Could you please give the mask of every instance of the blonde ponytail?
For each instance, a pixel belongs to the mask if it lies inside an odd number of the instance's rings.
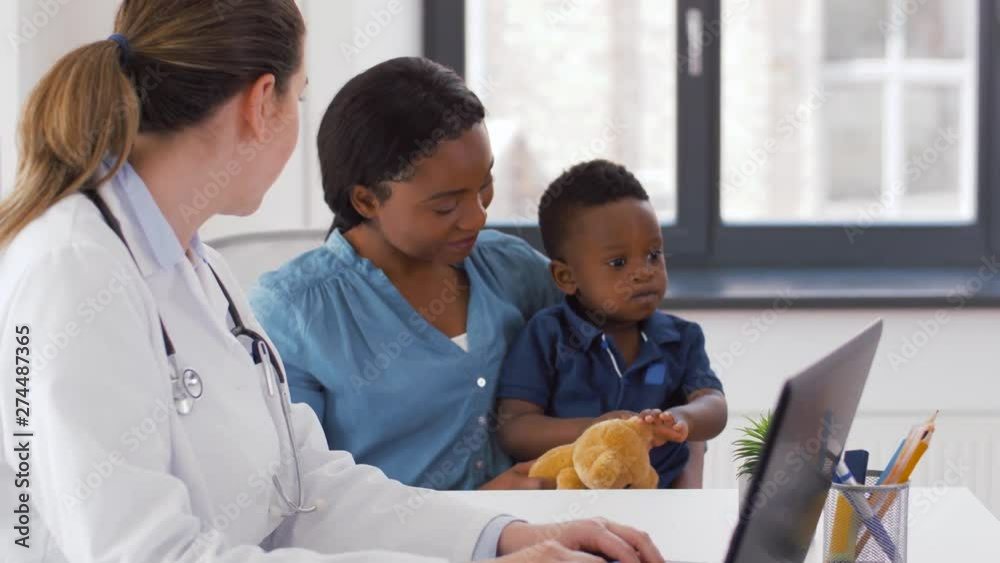
[[[112,41],[100,41],[79,48],[64,56],[45,75],[31,93],[24,108],[19,128],[20,158],[13,192],[0,203],[0,248],[5,247],[27,225],[60,200],[89,184],[99,184],[115,173],[127,159],[140,127],[139,96],[121,65],[119,45]],[[99,179],[95,177],[104,158],[109,156],[115,160],[112,170]]]

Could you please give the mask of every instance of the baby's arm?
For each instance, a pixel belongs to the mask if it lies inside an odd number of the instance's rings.
[[[515,459],[535,459],[553,447],[573,442],[593,420],[580,418],[562,419],[546,416],[542,407],[531,402],[519,399],[501,399],[498,404],[499,420],[498,436],[502,448]]]
[[[529,401],[508,398],[499,400],[498,407],[500,421],[498,435],[502,448],[515,459],[535,459],[555,447],[573,442],[590,426],[597,422],[614,418],[628,418],[636,414],[628,411],[614,411],[597,418],[556,418],[545,415],[542,407]]]
[[[673,415],[675,420],[686,423],[688,428],[687,441],[706,441],[719,435],[726,426],[728,415],[728,407],[724,394],[716,389],[701,389],[692,393],[688,398],[688,404],[670,408],[666,413]]]

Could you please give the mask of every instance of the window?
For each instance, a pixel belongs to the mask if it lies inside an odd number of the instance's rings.
[[[812,1],[777,0],[767,3],[723,0],[722,10],[732,15],[723,21],[722,74],[722,220],[731,223],[846,223],[868,220],[874,223],[924,223],[969,224],[976,220],[975,166],[977,59],[976,11],[973,0],[925,0],[909,15],[903,2]]]
[[[663,223],[673,223],[676,213],[676,74],[674,70],[676,54],[675,14],[662,8],[662,0],[591,0],[575,2],[466,0],[466,78],[488,109],[488,125],[496,158],[495,178],[500,187],[490,210],[491,219],[500,223],[530,223],[536,221],[538,201],[546,185],[572,163],[601,157],[624,163],[633,171],[647,189]]]
[[[931,266],[971,264],[1000,248],[1000,197],[997,150],[991,142],[997,119],[993,106],[998,23],[994,3],[984,0],[640,0],[465,0],[425,0],[426,54],[459,69],[484,101],[497,160],[498,201],[490,214],[491,222],[536,242],[535,209],[541,191],[563,169],[586,158],[603,157],[622,162],[633,170],[649,191],[660,216],[674,265],[850,266]]]

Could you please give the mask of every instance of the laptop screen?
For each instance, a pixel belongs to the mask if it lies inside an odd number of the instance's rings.
[[[800,562],[805,559],[824,505],[837,462],[843,451],[881,334],[882,324],[878,322],[843,346],[787,382],[781,393],[759,469],[750,486],[726,561],[734,563]]]

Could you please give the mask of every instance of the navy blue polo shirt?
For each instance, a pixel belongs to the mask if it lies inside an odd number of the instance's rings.
[[[530,321],[509,350],[500,374],[497,397],[524,400],[541,406],[547,415],[559,418],[596,417],[614,410],[666,409],[687,403],[687,396],[700,389],[722,390],[722,384],[711,369],[700,325],[659,311],[640,324],[643,338],[639,354],[631,365],[627,366],[614,344],[591,320],[582,316],[568,299],[561,304],[541,310]],[[651,450],[651,461],[660,476],[659,488],[667,488],[679,474],[689,458],[688,444],[669,443]]]

